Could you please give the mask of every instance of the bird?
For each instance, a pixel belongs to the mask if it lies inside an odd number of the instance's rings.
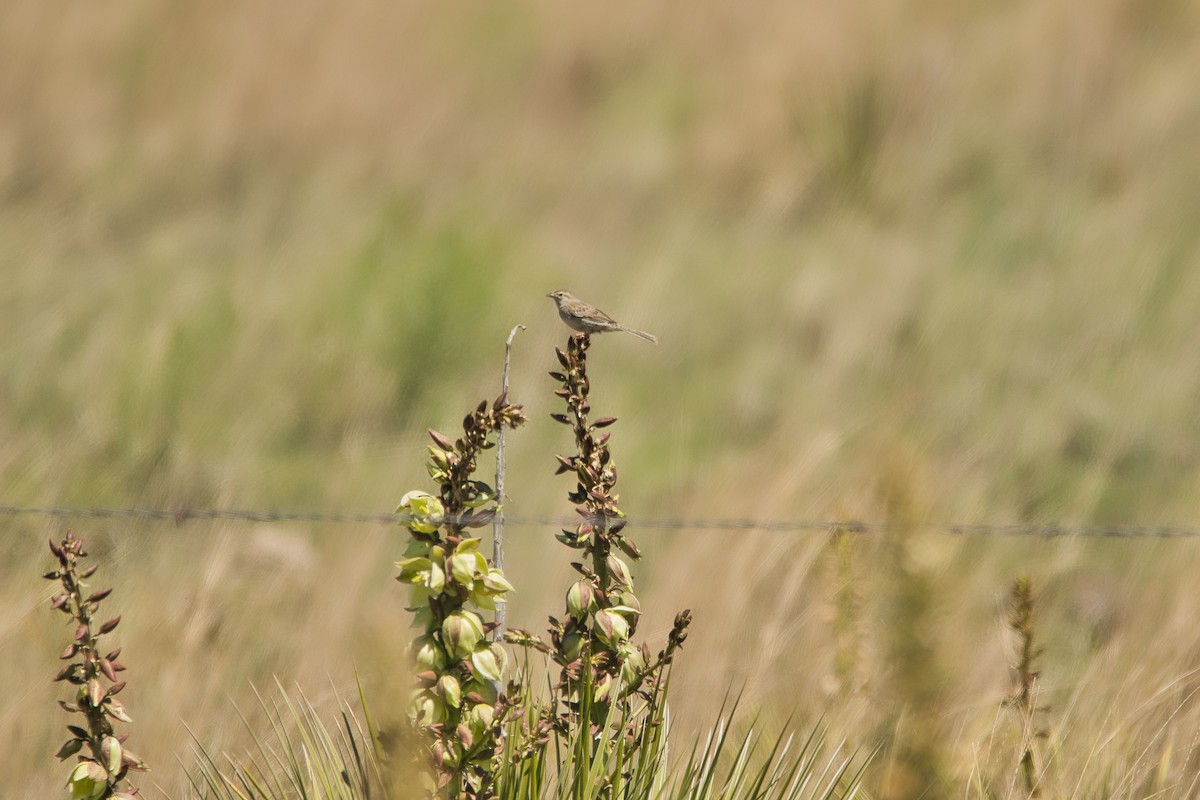
[[[629,328],[618,323],[609,315],[566,291],[559,290],[550,293],[546,296],[556,301],[559,316],[566,325],[574,330],[589,334],[614,331],[624,331],[656,344],[659,340],[653,334]]]

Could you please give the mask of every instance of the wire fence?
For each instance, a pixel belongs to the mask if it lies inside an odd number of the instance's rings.
[[[67,519],[124,519],[169,521],[180,526],[193,521],[299,522],[328,524],[385,525],[399,524],[409,519],[406,515],[390,513],[294,511],[239,509],[187,508],[170,509],[45,506],[0,506],[0,517],[28,516]],[[1200,538],[1200,529],[1182,526],[1126,525],[1081,525],[1046,523],[926,522],[920,527],[950,535],[1003,537],[1022,536],[1045,538],[1080,537],[1134,539],[1141,538]],[[747,518],[635,518],[626,519],[628,526],[646,530],[767,531],[787,533],[827,533],[837,530],[849,533],[874,534],[885,532],[890,526],[884,522],[849,520],[770,520]],[[514,527],[552,527],[575,526],[579,517],[533,517],[504,514],[504,525]]]

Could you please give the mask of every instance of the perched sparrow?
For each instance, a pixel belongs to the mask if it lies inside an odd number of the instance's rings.
[[[577,298],[568,292],[560,290],[546,295],[556,302],[560,317],[566,325],[574,330],[590,334],[613,331],[624,331],[654,343],[658,342],[657,337],[645,332],[628,328],[621,325],[606,313]]]

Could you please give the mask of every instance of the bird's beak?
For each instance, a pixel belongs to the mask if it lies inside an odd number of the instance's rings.
[[[552,298],[554,297],[554,293],[548,293],[545,297]]]

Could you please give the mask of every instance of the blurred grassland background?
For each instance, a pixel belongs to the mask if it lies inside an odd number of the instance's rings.
[[[730,685],[776,714],[825,719],[856,746],[887,742],[872,782],[878,796],[909,797],[922,779],[1013,796],[1015,720],[1000,705],[1009,682],[1002,604],[1010,579],[1030,573],[1037,589],[1052,751],[1047,778],[1061,797],[1186,797],[1200,770],[1200,629],[1195,574],[1200,542],[954,538],[921,530],[920,520],[1200,524],[1200,224],[1200,4],[1178,0],[971,2],[406,3],[208,2],[43,3],[15,0],[0,11],[0,503],[389,511],[407,488],[424,488],[424,429],[451,431],[475,401],[497,394],[505,335],[518,322],[511,391],[532,422],[510,438],[509,513],[537,517],[569,512],[551,454],[570,445],[553,421],[552,346],[566,337],[545,292],[564,287],[663,340],[657,348],[621,335],[598,339],[591,358],[595,412],[622,418],[612,440],[630,517],[914,519],[907,535],[832,543],[820,534],[641,530],[644,637],[657,644],[677,609],[692,606],[697,620],[678,671],[676,723],[685,730],[709,720]],[[134,746],[175,793],[188,741],[183,721],[215,747],[245,744],[232,702],[256,719],[251,684],[298,681],[318,702],[361,672],[381,722],[396,723],[406,694],[404,593],[390,580],[403,537],[382,527],[190,522],[182,525],[80,520],[122,615]],[[8,517],[0,537],[0,797],[54,797],[63,774],[50,758],[61,738],[54,659],[70,635],[45,608],[46,539],[66,523]],[[535,630],[559,607],[569,570],[550,528],[509,529],[510,620]]]

